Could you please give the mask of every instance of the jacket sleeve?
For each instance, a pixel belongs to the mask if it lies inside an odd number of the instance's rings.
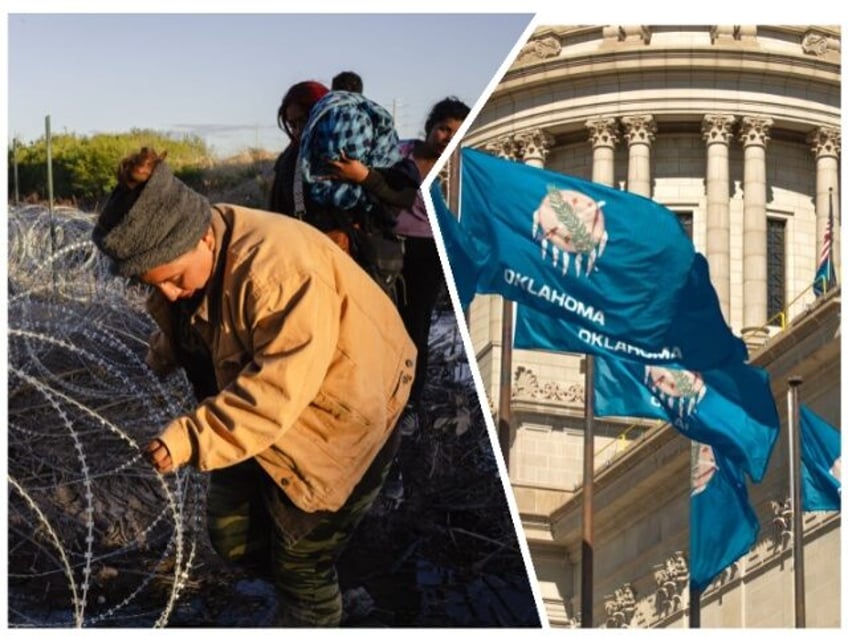
[[[371,168],[362,184],[365,190],[384,203],[400,208],[409,208],[414,202],[419,190],[419,182],[415,177],[417,170],[413,164],[411,170],[406,164],[409,160],[405,160],[389,168]]]
[[[296,274],[284,281],[262,282],[250,281],[241,291],[240,308],[249,330],[253,355],[233,382],[217,395],[206,400],[192,413],[173,420],[159,436],[168,448],[175,466],[190,462],[201,470],[211,470],[232,465],[263,452],[291,427],[316,396],[328,372],[338,342],[341,301],[329,283],[314,275]]]

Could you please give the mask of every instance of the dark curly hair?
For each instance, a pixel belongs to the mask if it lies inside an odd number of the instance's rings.
[[[440,101],[433,106],[429,114],[425,123],[425,133],[428,135],[435,125],[439,122],[448,119],[464,120],[470,112],[470,108],[463,102],[455,97],[451,96]]]
[[[341,90],[359,93],[363,93],[363,81],[360,75],[352,71],[342,71],[332,78],[331,87],[332,90]]]
[[[167,156],[167,150],[159,154],[153,149],[146,147],[142,147],[138,153],[135,153],[124,158],[120,161],[117,172],[117,177],[119,184],[131,190],[140,185],[146,183],[152,173],[158,164],[165,160]]]

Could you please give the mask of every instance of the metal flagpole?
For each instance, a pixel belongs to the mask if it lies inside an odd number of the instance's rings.
[[[52,162],[52,143],[50,119],[50,115],[46,115],[45,120],[46,160],[47,176],[47,185],[48,205],[50,229],[51,253],[52,291],[55,293],[57,282],[56,265],[55,261],[56,245],[56,231],[54,213],[54,200]]]
[[[501,342],[502,343],[501,356],[500,388],[498,412],[497,433],[499,443],[506,468],[509,469],[509,456],[511,405],[511,381],[513,338],[513,302],[503,299]],[[461,164],[461,148],[457,147],[451,156],[448,166],[448,189],[447,198],[450,209],[460,214]],[[469,328],[469,306],[464,313],[464,317],[466,324]]]
[[[513,335],[513,316],[514,302],[502,298],[503,307],[502,312],[501,351],[500,386],[498,414],[498,427],[497,432],[505,466],[509,470],[509,451],[510,437],[512,369]]]
[[[593,514],[594,456],[594,357],[590,355],[585,355],[585,383],[584,387],[585,423],[583,465],[582,545],[581,552],[581,627],[593,627],[593,561],[594,539]]]
[[[690,579],[690,587],[689,585],[690,597],[689,628],[701,628],[701,593],[693,587]]]
[[[694,587],[690,575],[689,584],[689,628],[701,628],[701,592]],[[694,478],[698,471],[698,443],[692,441],[690,444],[690,493],[694,490]],[[689,498],[690,504],[690,562],[692,553],[691,544],[691,512],[692,498],[690,494]]]
[[[833,209],[833,188],[831,187],[828,192],[829,208],[829,222],[830,244],[830,253],[827,266],[828,270],[826,274],[826,282],[822,289],[827,292],[827,285],[832,279],[836,277],[835,266],[836,237],[835,232]]]
[[[789,466],[791,490],[793,530],[794,592],[795,627],[805,627],[805,591],[804,568],[803,539],[803,517],[801,497],[800,431],[798,388],[802,382],[802,378],[798,376],[789,377],[788,405],[789,437]]]
[[[510,424],[511,418],[511,389],[513,334],[513,302],[502,298],[503,302],[501,340],[501,356],[500,389],[498,411],[497,434],[505,466],[508,470],[509,465]],[[448,200],[450,209],[460,214],[461,166],[461,148],[457,147],[451,157],[448,167],[449,172],[448,183]],[[470,308],[466,308],[464,315],[466,326],[469,326],[469,314]]]
[[[460,211],[461,150],[460,146],[457,146],[450,157],[448,164],[448,173],[446,198],[449,208],[459,219]],[[466,326],[469,326],[469,312],[470,308],[466,308],[464,315]]]

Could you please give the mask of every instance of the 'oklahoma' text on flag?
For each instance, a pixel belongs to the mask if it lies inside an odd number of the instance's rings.
[[[691,369],[702,369],[728,365],[747,360],[747,351],[744,342],[733,334],[723,319],[717,297],[710,281],[707,261],[701,254],[697,254],[687,282],[687,292],[678,306],[678,315],[668,331],[669,345],[655,352],[634,345],[626,339],[611,338],[575,324],[567,319],[546,314],[534,308],[522,305],[518,306],[515,334],[515,346],[519,348],[577,352],[625,359],[656,364],[676,363]]]
[[[694,249],[674,215],[652,200],[594,183],[499,158],[473,149],[462,149],[460,222],[486,260],[477,290],[482,293],[496,293],[553,314],[564,316],[587,328],[612,335],[627,333],[633,342],[654,349],[662,347],[661,335],[668,329],[676,303],[694,259]]]
[[[591,182],[502,159],[471,149],[462,149],[460,222],[482,260],[477,292],[498,294],[571,323],[583,337],[634,352],[663,353],[690,341],[693,350],[686,360],[691,369],[717,366],[740,353],[733,338],[714,343],[709,334],[701,336],[701,327],[714,324],[706,262],[697,259],[692,244],[673,213],[650,199]]]

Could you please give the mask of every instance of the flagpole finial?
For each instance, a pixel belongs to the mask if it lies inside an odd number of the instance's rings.
[[[803,380],[801,376],[793,376],[788,379],[788,383],[790,387],[796,387],[802,384]]]

